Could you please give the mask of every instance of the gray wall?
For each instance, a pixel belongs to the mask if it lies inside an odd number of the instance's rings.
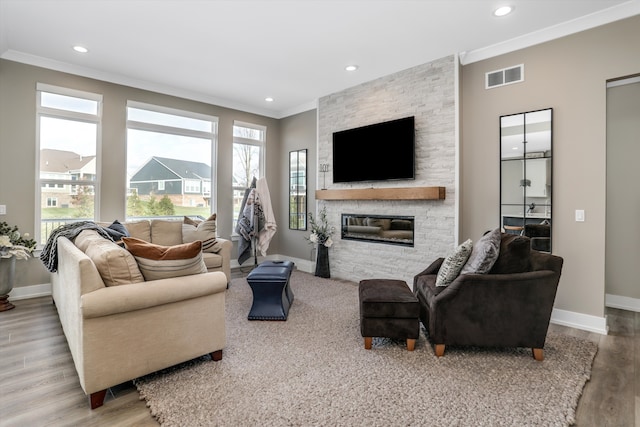
[[[281,120],[281,139],[282,159],[288,159],[289,151],[307,149],[307,212],[315,212],[315,198],[317,162],[317,111],[316,109],[288,117]],[[310,234],[309,227],[306,231],[298,230],[289,230],[288,225],[288,193],[283,193],[282,198],[285,203],[279,218],[280,254],[306,260],[313,261],[313,248],[305,238]],[[288,163],[283,163],[281,174],[281,181],[288,184]],[[288,190],[285,185],[283,191]]]
[[[0,204],[7,204],[7,215],[0,217],[0,221],[18,225],[22,232],[33,232],[35,203],[34,189],[37,172],[35,163],[36,113],[36,86],[38,82],[103,94],[102,162],[103,178],[101,186],[99,220],[108,221],[125,218],[126,101],[132,100],[212,115],[219,117],[218,164],[216,176],[217,193],[218,232],[221,237],[230,238],[232,230],[232,193],[231,189],[232,153],[232,128],[234,119],[267,126],[267,179],[275,215],[287,208],[286,201],[281,195],[287,187],[287,181],[281,182],[282,177],[281,170],[288,168],[287,152],[280,147],[280,121],[262,116],[86,78],[0,59]],[[17,265],[16,286],[49,283],[49,277],[39,260],[33,259]],[[278,253],[280,234],[276,233],[267,253]],[[279,227],[287,226],[280,220]]]
[[[640,255],[640,193],[637,186],[640,181],[640,170],[637,166],[640,156],[640,82],[609,88],[607,92],[607,149],[606,153],[607,163],[606,252],[605,276],[606,280],[605,294],[640,299],[640,291],[637,266]]]
[[[462,67],[461,178],[461,225],[460,240],[481,235],[484,230],[499,226],[499,116],[550,107],[554,107],[553,186],[553,251],[564,258],[565,262],[556,301],[556,308],[600,317],[604,317],[605,273],[606,140],[606,80],[640,72],[640,57],[637,53],[640,45],[640,15],[631,18]],[[525,64],[525,82],[488,90],[484,88],[484,73],[521,63]],[[585,209],[586,222],[575,222],[575,209]]]

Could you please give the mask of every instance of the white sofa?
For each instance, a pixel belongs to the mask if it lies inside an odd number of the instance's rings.
[[[100,236],[93,230],[85,230],[75,240],[76,244],[63,236],[57,239],[57,271],[52,274],[52,289],[53,297],[83,390],[89,396],[92,409],[102,405],[108,388],[167,367],[207,354],[214,360],[220,360],[226,342],[225,319],[225,295],[228,279],[222,271],[145,281],[137,268],[135,260],[125,249]],[[133,279],[128,284],[127,273]]]

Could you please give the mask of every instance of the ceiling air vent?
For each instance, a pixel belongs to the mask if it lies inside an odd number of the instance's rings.
[[[485,77],[486,89],[493,88],[524,81],[524,63],[516,66],[506,68],[486,73]]]

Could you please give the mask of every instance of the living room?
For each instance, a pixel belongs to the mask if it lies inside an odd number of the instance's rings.
[[[295,260],[300,270],[313,271],[314,254],[306,239],[308,231],[288,230],[288,152],[307,148],[309,212],[316,213],[323,205],[328,207],[331,222],[338,226],[341,212],[351,212],[355,202],[338,203],[315,200],[314,192],[323,186],[318,164],[329,163],[329,137],[333,131],[407,115],[423,114],[433,118],[432,110],[438,109],[437,121],[426,117],[423,135],[435,152],[417,181],[402,186],[430,185],[447,187],[444,201],[412,203],[402,207],[402,215],[428,212],[428,220],[418,219],[422,240],[417,240],[413,250],[401,250],[370,244],[377,256],[391,260],[379,267],[355,243],[337,244],[330,252],[333,277],[352,281],[379,276],[392,276],[408,280],[432,261],[468,238],[477,239],[487,230],[499,226],[499,116],[550,107],[554,108],[554,211],[553,252],[562,256],[565,262],[551,322],[600,334],[607,334],[606,308],[609,300],[626,302],[628,310],[640,311],[640,293],[631,287],[615,287],[607,281],[606,257],[607,238],[606,89],[606,82],[639,74],[640,62],[635,52],[640,36],[637,2],[628,2],[625,15],[560,38],[551,35],[543,42],[486,57],[479,51],[476,59],[452,51],[430,62],[318,98],[316,107],[280,118],[210,104],[86,76],[35,65],[3,53],[0,63],[0,204],[7,205],[7,213],[0,218],[29,232],[35,226],[35,93],[38,82],[104,95],[102,168],[110,174],[101,181],[98,221],[125,219],[125,109],[129,99],[218,117],[218,159],[231,159],[234,121],[266,126],[266,174],[279,227],[269,249],[270,257]],[[424,112],[399,106],[391,116],[384,108],[394,108],[375,96],[380,85],[390,86],[388,80],[427,70],[431,79],[436,68],[442,98],[438,107],[428,106]],[[231,162],[219,160],[216,171],[218,230],[219,236],[232,239],[234,215],[231,202]],[[37,258],[18,265],[17,283],[12,295],[20,298],[47,295],[49,276]],[[525,63],[526,81],[496,90],[485,90],[484,73]],[[388,213],[399,206],[383,207],[373,202],[359,203],[357,213]],[[336,113],[332,108],[350,108],[356,105],[366,112],[361,116]],[[357,262],[365,267],[355,272],[345,259],[354,260],[354,252],[360,252]],[[586,222],[575,222],[574,210],[585,210]],[[422,90],[431,91],[434,84],[427,82]],[[344,102],[336,107],[335,99]]]

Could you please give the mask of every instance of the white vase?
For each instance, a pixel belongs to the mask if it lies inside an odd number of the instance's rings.
[[[13,288],[15,280],[15,265],[16,257],[14,256],[8,258],[0,258],[0,312],[9,310],[14,308],[15,306],[8,301],[9,293]]]

